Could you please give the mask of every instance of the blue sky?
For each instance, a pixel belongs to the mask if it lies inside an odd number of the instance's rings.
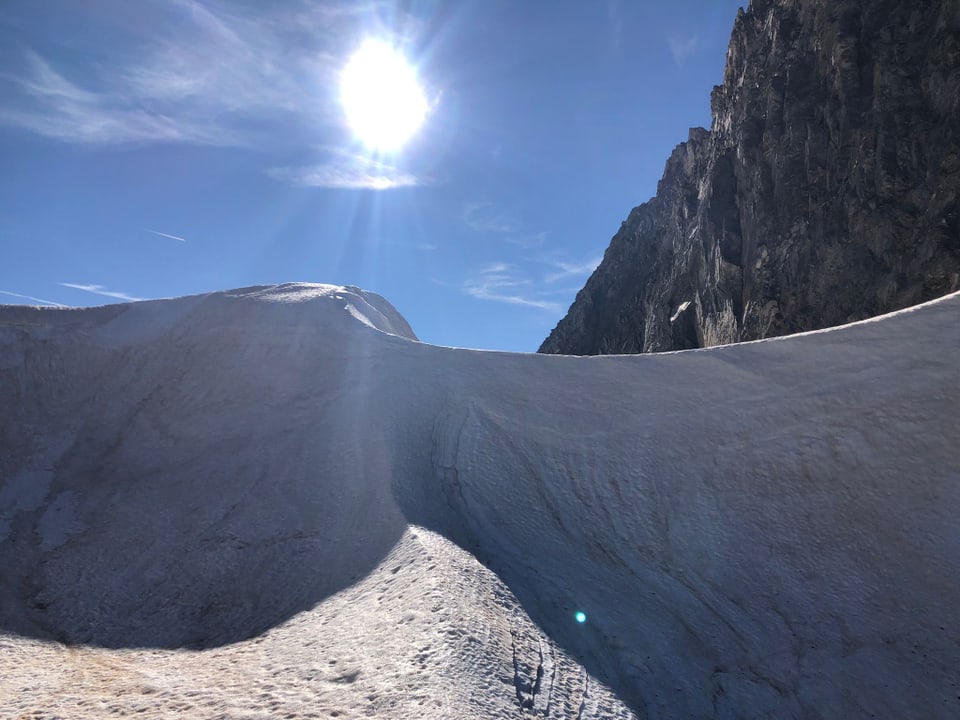
[[[195,0],[100,0],[93,2],[6,0],[0,20],[0,302],[41,302],[80,306],[289,281],[353,284],[382,294],[396,306],[426,343],[533,352],[563,315],[630,209],[653,196],[668,154],[692,126],[709,126],[709,92],[721,79],[726,48],[739,0],[687,0],[659,3],[619,0],[568,2],[540,0],[219,2]],[[430,106],[425,124],[401,151],[371,154],[346,125],[340,101],[339,76],[350,56],[368,38],[379,38],[402,51],[414,67]]]

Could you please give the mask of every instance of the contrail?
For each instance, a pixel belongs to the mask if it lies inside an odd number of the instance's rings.
[[[28,300],[47,305],[57,307],[70,307],[59,303],[58,303],[31,296],[8,291],[0,290],[0,294],[2,294],[14,297]]]
[[[184,238],[169,234],[153,230],[146,229],[146,231],[156,235],[164,237],[182,242],[187,242]]]
[[[89,285],[70,283],[59,283],[61,286],[75,289],[103,296],[131,302],[141,301],[145,298],[134,297],[121,292],[111,291],[103,286],[94,284]]]

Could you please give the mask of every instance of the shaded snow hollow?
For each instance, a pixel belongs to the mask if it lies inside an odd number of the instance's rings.
[[[0,716],[76,718],[138,713],[142,717],[629,718],[956,718],[960,704],[960,294],[871,321],[800,336],[675,354],[584,358],[469,351],[423,345],[389,302],[355,288],[294,284],[83,310],[0,308]]]

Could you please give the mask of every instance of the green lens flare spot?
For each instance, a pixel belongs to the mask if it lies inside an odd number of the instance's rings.
[[[585,623],[587,618],[585,613],[581,611],[575,612],[575,620],[579,623]]]

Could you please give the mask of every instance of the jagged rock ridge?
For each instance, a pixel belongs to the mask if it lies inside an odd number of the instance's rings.
[[[544,353],[599,354],[670,351],[764,338],[832,326],[900,309],[960,288],[960,28],[960,4],[953,0],[753,0],[747,11],[739,10],[729,47],[723,84],[712,91],[712,130],[696,128],[669,158],[655,198],[632,210],[574,304],[539,349]]]

